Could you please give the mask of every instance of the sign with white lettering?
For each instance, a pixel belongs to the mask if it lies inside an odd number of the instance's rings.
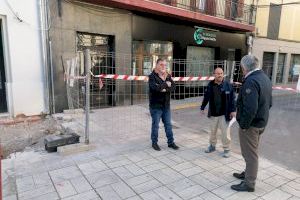
[[[211,32],[206,31],[205,32],[203,28],[197,28],[195,32],[194,33],[194,39],[196,43],[200,45],[203,44],[204,41],[211,41],[216,42],[216,34]]]

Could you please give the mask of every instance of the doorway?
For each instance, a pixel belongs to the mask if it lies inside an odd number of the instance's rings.
[[[108,35],[97,34],[91,33],[77,32],[77,52],[81,61],[79,62],[83,63],[82,61],[84,56],[83,53],[85,49],[89,49],[91,53],[91,72],[96,75],[103,74],[115,74],[116,71],[115,66],[114,40],[114,36]],[[91,92],[90,105],[92,109],[104,108],[114,106],[116,105],[116,98],[115,94],[116,86],[116,81],[113,79],[102,79],[101,81],[104,86],[100,87],[99,80],[97,77],[91,76],[91,80],[90,91]],[[84,66],[85,65],[81,64],[80,69],[81,74],[84,74]],[[83,84],[79,87],[83,87],[84,83]]]
[[[8,111],[7,108],[6,90],[6,82],[4,57],[4,53],[3,36],[3,31],[2,24],[3,26],[1,19],[0,20],[0,113],[5,113]]]
[[[271,52],[264,52],[263,55],[263,60],[262,69],[270,79],[271,81],[272,79],[273,69],[274,61],[275,53]]]

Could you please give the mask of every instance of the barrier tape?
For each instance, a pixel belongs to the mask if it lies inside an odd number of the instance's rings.
[[[94,75],[94,77],[99,78],[111,79],[120,80],[129,80],[144,81],[148,81],[148,76],[143,76],[127,75],[109,74],[101,74],[99,75]],[[199,81],[212,80],[215,78],[213,77],[206,76],[202,77],[200,76],[196,77],[192,76],[190,77],[172,77],[173,81],[176,82],[196,81]]]
[[[144,76],[126,75],[110,74],[106,74],[94,75],[91,71],[91,75],[96,78],[99,78],[99,83],[101,86],[102,89],[103,85],[103,84],[101,80],[102,78],[106,79],[123,80],[146,81],[144,82],[148,81],[148,76]],[[173,81],[176,82],[180,82],[199,81],[203,81],[214,80],[214,76],[191,76],[189,77],[172,77]],[[273,86],[272,89],[277,90],[285,90],[290,91],[297,92],[297,89],[289,87]],[[65,74],[65,79],[84,79],[87,77],[85,76],[72,76]],[[233,82],[233,84],[241,86],[242,84],[243,83],[237,82]]]
[[[298,92],[297,89],[289,87],[275,86],[273,86],[272,89],[275,90],[285,90],[289,91]],[[233,84],[241,86],[242,84],[243,83],[237,82],[233,82]]]

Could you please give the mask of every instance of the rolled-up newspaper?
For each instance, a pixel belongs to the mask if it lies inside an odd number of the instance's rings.
[[[228,127],[228,128],[232,128],[230,127],[236,122],[236,118],[234,116],[230,121]]]

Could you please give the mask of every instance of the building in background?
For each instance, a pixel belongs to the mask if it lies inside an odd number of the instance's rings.
[[[10,116],[12,117],[20,114],[29,115],[38,115],[42,113],[48,113],[48,89],[46,85],[44,58],[42,40],[43,27],[41,22],[40,7],[42,1],[38,0],[28,0],[24,1],[14,0],[0,0],[0,116]]]
[[[59,0],[55,1],[49,1],[51,28],[49,32],[49,39],[51,43],[54,91],[54,111],[59,112],[68,107],[67,94],[63,76],[66,63],[63,61],[78,55],[82,61],[84,49],[90,49],[95,56],[92,60],[92,69],[94,73],[148,75],[158,57],[163,57],[167,58],[174,76],[183,76],[200,75],[199,71],[203,71],[203,75],[211,74],[213,66],[206,65],[201,69],[197,69],[187,62],[193,60],[240,60],[242,56],[248,53],[247,40],[247,33],[254,31],[256,9],[252,0],[144,0],[82,0],[76,1],[68,0]],[[134,90],[138,90],[142,88],[134,88],[129,84],[119,84],[116,80],[107,87],[99,91],[106,94],[104,98],[98,98],[98,104],[105,106],[130,104],[133,100],[127,97]],[[83,62],[80,60],[80,74],[83,72]],[[179,64],[169,63],[177,60]]]
[[[259,0],[258,3],[256,19],[256,29],[255,36],[253,43],[252,53],[258,57],[262,62],[262,68],[272,81],[273,84],[288,84],[297,82],[300,71],[300,25],[299,21],[300,17],[300,3],[293,0],[287,0],[283,1],[279,0]]]

